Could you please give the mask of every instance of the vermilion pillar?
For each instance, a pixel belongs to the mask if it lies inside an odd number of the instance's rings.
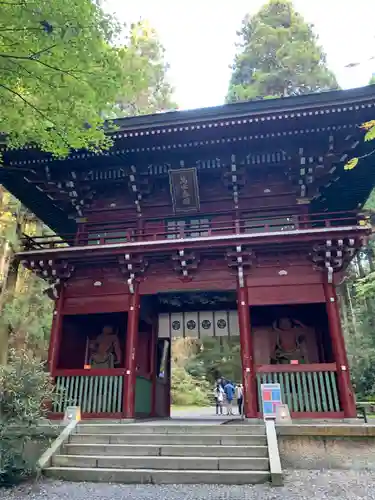
[[[329,327],[332,344],[332,349],[337,368],[337,376],[339,392],[340,402],[346,418],[356,418],[356,408],[353,390],[351,383],[347,356],[344,339],[341,326],[337,297],[334,285],[325,281],[324,286]]]
[[[127,330],[125,356],[125,374],[124,385],[123,408],[124,417],[132,419],[135,417],[135,397],[136,375],[136,352],[138,336],[138,331],[140,307],[140,298],[138,288],[136,285],[133,293],[130,298],[130,303],[128,315]]]
[[[253,355],[253,348],[251,335],[250,318],[250,313],[248,299],[248,291],[246,286],[241,287],[239,285],[237,291],[238,309],[238,313],[240,340],[242,368],[244,391],[244,409],[245,417],[250,418],[257,418],[257,395],[256,378]]]

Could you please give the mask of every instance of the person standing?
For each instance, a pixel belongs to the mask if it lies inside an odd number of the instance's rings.
[[[238,384],[236,387],[236,396],[239,414],[240,415],[242,415],[243,407],[243,386],[242,384]]]
[[[217,384],[219,384],[222,388],[224,391],[224,387],[226,383],[224,378],[223,380],[222,376],[221,378],[220,376],[217,380]]]
[[[223,413],[224,391],[221,385],[222,384],[217,383],[217,384],[214,390],[214,394],[216,407],[216,415],[222,415]]]
[[[232,408],[235,391],[234,385],[229,381],[228,380],[224,388],[224,391],[226,398],[227,415],[233,415],[233,410]]]

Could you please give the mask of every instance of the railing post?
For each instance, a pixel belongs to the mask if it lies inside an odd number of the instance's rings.
[[[332,344],[332,349],[336,363],[337,375],[340,402],[346,418],[356,418],[356,411],[355,400],[350,378],[349,368],[344,339],[341,327],[337,298],[334,284],[324,281],[324,289],[326,301],[326,306],[329,328]]]
[[[138,335],[138,330],[140,307],[140,297],[138,287],[139,286],[135,285],[134,292],[130,297],[130,302],[128,315],[126,341],[125,362],[124,389],[123,402],[123,410],[124,418],[134,419],[135,415],[135,396],[136,374],[136,355]]]
[[[138,219],[137,222],[137,226],[136,230],[133,230],[133,238],[129,239],[129,241],[143,241],[144,223],[143,219]]]
[[[248,290],[244,283],[241,287],[239,283],[237,290],[238,313],[241,353],[242,371],[244,390],[244,409],[245,417],[250,418],[257,418],[257,391],[256,378],[253,355],[253,350],[251,334],[250,319],[250,313],[248,299]]]
[[[307,212],[296,217],[296,229],[304,229],[308,227],[309,214],[308,216]]]

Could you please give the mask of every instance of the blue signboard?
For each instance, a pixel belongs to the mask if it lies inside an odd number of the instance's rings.
[[[263,418],[276,418],[276,414],[277,406],[282,405],[281,391],[280,384],[276,383],[267,383],[261,385],[262,408],[263,414]]]

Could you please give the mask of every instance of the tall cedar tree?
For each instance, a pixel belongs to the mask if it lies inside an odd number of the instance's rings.
[[[238,34],[240,38],[239,49],[232,67],[233,71],[226,100],[228,102],[244,101],[259,98],[290,96],[333,89],[337,89],[338,85],[334,75],[326,66],[326,56],[317,42],[317,37],[314,33],[311,25],[307,24],[302,16],[294,10],[292,2],[285,0],[269,0],[256,15],[252,16],[247,15],[243,20],[242,27]]]
[[[123,61],[125,72],[130,73],[141,72],[143,81],[148,83],[136,92],[129,94],[120,93],[117,101],[116,112],[117,116],[132,116],[142,114],[149,114],[176,109],[177,105],[173,100],[173,89],[168,80],[168,74],[169,66],[165,60],[165,50],[160,41],[157,32],[145,19],[131,25],[128,40],[126,44]],[[133,56],[129,58],[129,54]]]

